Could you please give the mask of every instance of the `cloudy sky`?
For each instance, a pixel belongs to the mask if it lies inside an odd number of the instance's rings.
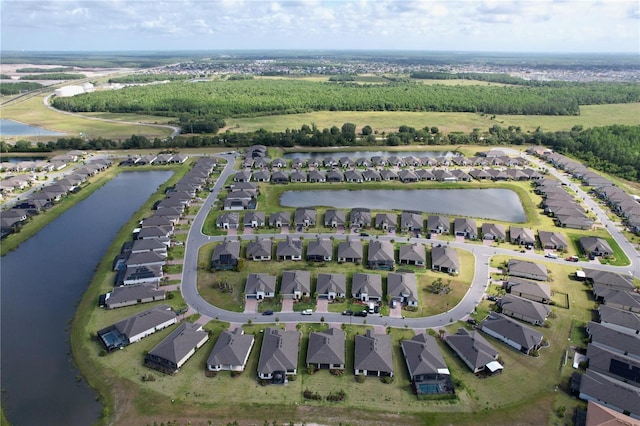
[[[536,0],[520,1],[498,0],[485,1],[475,0],[273,0],[0,0],[1,18],[1,49],[6,50],[176,50],[208,49],[215,50],[240,49],[368,49],[545,52],[640,52],[640,0]]]

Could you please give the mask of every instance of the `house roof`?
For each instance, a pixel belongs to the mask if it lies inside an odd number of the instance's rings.
[[[376,215],[375,222],[375,226],[380,228],[383,224],[387,224],[389,226],[395,227],[397,223],[397,215],[393,213],[379,213]]]
[[[284,271],[282,274],[281,288],[280,293],[286,295],[294,294],[295,292],[310,293],[311,289],[311,275],[309,271],[297,270],[292,271]]]
[[[472,235],[477,235],[477,225],[475,220],[468,218],[454,218],[454,233],[468,233]]]
[[[410,340],[402,340],[401,346],[405,359],[409,374],[412,379],[416,376],[430,374],[449,374],[449,371],[436,341],[435,338],[424,333],[416,335]]]
[[[255,294],[258,292],[271,293],[275,293],[276,285],[276,277],[265,273],[252,273],[248,274],[245,286],[245,294],[249,295],[251,294]]]
[[[529,228],[520,227],[516,226],[510,226],[510,237],[511,241],[518,241],[526,243],[535,243],[535,237],[533,231]]]
[[[125,303],[142,299],[154,298],[163,296],[166,292],[161,289],[157,289],[154,284],[142,284],[138,285],[119,286],[114,288],[106,302],[107,307],[113,305]]]
[[[166,256],[157,252],[153,251],[145,251],[143,252],[131,253],[125,263],[127,267],[128,266],[134,266],[165,263]]]
[[[508,290],[512,292],[514,291],[540,298],[551,300],[551,289],[549,285],[521,278],[515,277],[510,277],[505,283]]]
[[[346,293],[346,275],[342,274],[330,273],[319,273],[317,277],[317,286],[316,284],[318,294],[328,294],[329,292],[333,292],[337,294],[342,294]]]
[[[162,265],[157,265],[153,265],[131,266],[127,267],[122,275],[118,274],[116,278],[117,284],[124,284],[125,281],[131,281],[148,280],[154,278],[159,282],[163,275]]]
[[[223,256],[229,256],[233,259],[237,259],[239,258],[241,242],[237,241],[225,241],[215,246],[212,257],[213,261],[219,260]]]
[[[221,226],[225,224],[236,225],[238,225],[240,221],[239,218],[239,214],[236,212],[230,212],[228,213],[223,213],[219,215],[216,222],[218,226]]]
[[[456,334],[446,336],[445,341],[463,360],[474,371],[485,366],[489,363],[497,359],[498,353],[496,349],[484,339],[480,333],[476,331],[469,331],[463,328],[459,328]]]
[[[315,240],[311,240],[307,247],[307,257],[311,256],[315,256],[332,257],[333,251],[333,242],[329,239],[324,239],[318,238]]]
[[[281,371],[292,370],[297,368],[299,345],[301,334],[299,331],[287,331],[275,328],[265,328],[264,335],[257,370],[259,374],[271,374],[277,371]]]
[[[382,298],[382,280],[381,275],[377,274],[355,273],[352,279],[352,294],[366,294],[370,296]]]
[[[590,343],[587,347],[587,357],[589,361],[589,368],[619,380],[628,381],[640,385],[640,377],[637,372],[640,371],[640,358],[635,358],[611,350],[598,344]],[[620,366],[624,364],[625,368],[615,368],[616,365]]]
[[[538,232],[538,236],[543,246],[552,245],[559,248],[562,247],[567,247],[567,242],[565,238],[560,232],[556,232],[542,231],[542,230]]]
[[[324,219],[325,224],[329,224],[334,221],[338,224],[340,224],[344,225],[346,221],[346,215],[344,211],[340,210],[330,209],[325,212]]]
[[[367,330],[365,335],[355,335],[354,368],[358,370],[378,371],[382,372],[393,373],[392,344],[390,335],[384,334],[376,334],[371,330]]]
[[[333,327],[325,331],[310,333],[306,360],[307,364],[339,364],[344,365],[345,361],[345,332],[340,329]]]
[[[353,208],[350,213],[350,220],[351,224],[363,224],[367,226],[371,224],[371,214],[369,209],[359,208]]]
[[[254,338],[253,334],[245,334],[241,328],[237,328],[232,331],[223,331],[218,338],[207,360],[207,365],[215,366],[216,365],[224,365],[239,366],[243,365],[254,343]]]
[[[247,212],[244,216],[244,223],[246,224],[250,224],[254,221],[260,224],[264,224],[265,222],[265,213],[263,212]]]
[[[388,241],[382,240],[375,240],[370,242],[369,246],[368,255],[368,262],[394,262],[395,259],[394,254],[394,247],[392,243]]]
[[[446,230],[450,229],[450,218],[445,216],[437,215],[430,215],[427,219],[427,225],[428,229],[432,230],[440,228]]]
[[[580,388],[580,393],[588,396],[599,401],[602,401],[608,404],[635,415],[640,415],[640,388],[606,376],[588,368],[587,371],[582,377]]]
[[[272,252],[272,239],[262,239],[255,241],[250,241],[247,245],[246,251],[246,255],[248,258],[257,257],[262,257],[271,256]]]
[[[632,426],[634,421],[631,417],[616,411],[590,400],[589,399],[587,407],[586,421],[585,426]]]
[[[154,328],[170,320],[176,319],[176,315],[169,305],[160,305],[152,308],[129,317],[115,323],[114,326],[119,332],[129,338],[147,330]]]
[[[311,208],[296,208],[294,216],[294,224],[301,224],[307,221],[313,224],[316,223],[316,210]]]
[[[276,256],[300,256],[302,253],[302,242],[300,239],[296,239],[288,237],[285,241],[278,242],[276,250]]]
[[[481,229],[483,234],[490,234],[500,239],[506,239],[506,233],[504,225],[491,223],[483,223]]]
[[[423,219],[421,214],[410,212],[402,212],[400,218],[400,224],[401,228],[405,228],[422,229],[423,225]]]
[[[394,273],[390,272],[387,276],[387,292],[390,297],[399,297],[406,296],[409,301],[417,302],[418,300],[417,281],[415,273]]]
[[[286,224],[289,224],[291,220],[291,213],[286,211],[282,211],[282,212],[273,213],[269,215],[269,223],[273,225],[274,224],[279,221]]]
[[[634,355],[640,358],[640,339],[635,335],[628,334],[608,327],[604,325],[592,321],[587,324],[586,329],[591,338],[591,342],[598,345],[613,348],[621,352]]]
[[[599,252],[614,253],[610,246],[608,242],[602,238],[589,236],[579,238],[579,243],[585,252],[591,253],[592,252]]]
[[[545,265],[539,264],[533,262],[516,259],[510,259],[508,262],[508,273],[512,275],[524,274],[536,276],[541,278],[546,279],[548,275],[547,269]]]
[[[443,267],[448,268],[454,270],[459,270],[459,265],[458,254],[456,250],[451,248],[447,246],[437,246],[432,248],[431,252],[432,260],[432,264],[439,267]]]
[[[587,268],[583,268],[584,273],[586,278],[596,284],[601,284],[609,287],[613,287],[626,290],[632,290],[636,287],[633,284],[633,278],[630,276],[607,271],[601,271]]]
[[[426,261],[426,253],[425,249],[423,245],[416,243],[411,244],[404,244],[400,245],[399,250],[399,257],[400,261],[411,261],[425,263]]]
[[[532,348],[542,342],[543,334],[502,314],[496,313],[490,313],[486,319],[481,322],[480,327],[481,330],[490,330],[528,349]]]
[[[358,239],[351,240],[349,239],[339,243],[337,253],[338,257],[345,258],[353,258],[362,259],[363,255],[363,246],[362,242]]]
[[[177,364],[182,360],[204,340],[202,339],[208,339],[208,333],[202,329],[202,325],[188,322],[184,322],[175,330],[150,351],[148,354],[171,362]]]
[[[638,313],[628,311],[619,309],[605,305],[600,305],[598,309],[601,322],[609,323],[634,330],[640,330],[640,314]]]
[[[506,294],[500,299],[499,304],[502,308],[504,313],[511,312],[517,315],[535,320],[539,322],[544,322],[549,314],[550,313],[550,309],[548,305],[537,302],[510,294]]]

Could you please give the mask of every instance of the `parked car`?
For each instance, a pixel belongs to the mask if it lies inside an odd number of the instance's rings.
[[[496,296],[490,295],[488,297],[487,295],[487,300],[493,301],[497,301],[498,298]]]
[[[302,315],[312,315],[313,312],[312,309],[306,309],[301,312]]]
[[[369,234],[369,233],[364,232],[360,232],[360,236],[367,237],[371,236]]]
[[[471,325],[476,325],[477,323],[476,319],[470,318],[466,320],[467,323]]]
[[[558,255],[554,253],[547,253],[546,252],[545,257],[553,259],[557,259],[558,257]]]
[[[379,306],[377,305],[375,306],[374,307],[374,313],[379,313]]]
[[[274,314],[273,310],[267,310],[263,312],[262,315],[267,315],[265,316],[272,315]]]
[[[390,305],[391,308],[396,308],[397,306],[397,301],[395,300],[391,300]]]
[[[354,315],[354,312],[351,310],[346,310],[342,312],[342,315],[350,316]]]
[[[352,315],[356,316],[361,317],[366,317],[368,314],[366,310],[362,310],[364,311],[357,311]]]
[[[567,261],[572,262],[578,262],[579,260],[578,256],[577,256],[573,255],[575,256],[570,256],[564,259]]]

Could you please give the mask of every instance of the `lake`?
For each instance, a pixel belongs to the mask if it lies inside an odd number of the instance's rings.
[[[5,119],[0,119],[0,136],[62,136],[66,134],[46,129],[41,127],[24,124],[13,120]]]
[[[304,160],[315,159],[321,159],[331,157],[335,159],[345,156],[352,159],[365,158],[369,159],[375,156],[379,156],[383,158],[388,158],[392,156],[402,157],[407,157],[411,156],[420,158],[421,157],[434,157],[453,156],[453,152],[447,151],[382,151],[332,151],[310,152],[291,152],[284,154],[284,158],[287,159],[300,158]]]
[[[72,361],[70,342],[70,326],[78,301],[86,290],[95,270],[118,231],[153,193],[172,175],[171,171],[122,172],[95,192],[46,226],[16,249],[0,259],[0,327],[2,339],[1,360],[2,405],[9,422],[16,425],[86,425],[95,423],[102,411],[95,392],[86,385]]]
[[[285,191],[280,198],[280,205],[288,207],[301,207],[324,206],[342,209],[349,209],[358,207],[376,210],[410,210],[438,214],[457,216],[466,216],[485,219],[491,219],[510,222],[526,222],[526,215],[518,196],[514,191],[503,189],[434,189],[430,190],[329,190]]]

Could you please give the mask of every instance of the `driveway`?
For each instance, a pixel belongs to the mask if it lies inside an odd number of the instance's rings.
[[[245,227],[243,231],[243,235],[253,235],[254,233],[254,228],[250,227]]]
[[[293,306],[294,302],[293,299],[282,299],[282,307],[281,312],[293,312]]]
[[[402,303],[397,303],[395,308],[390,308],[390,314],[389,316],[393,318],[402,318]]]
[[[257,299],[245,299],[245,302],[244,313],[257,313],[258,303]]]
[[[236,229],[228,229],[227,232],[227,236],[237,236],[238,234],[238,230]]]
[[[282,226],[280,230],[280,233],[283,234],[288,234],[290,233],[289,226]]]
[[[327,313],[328,311],[328,301],[329,300],[325,299],[318,298],[316,304],[316,312],[321,313]]]

